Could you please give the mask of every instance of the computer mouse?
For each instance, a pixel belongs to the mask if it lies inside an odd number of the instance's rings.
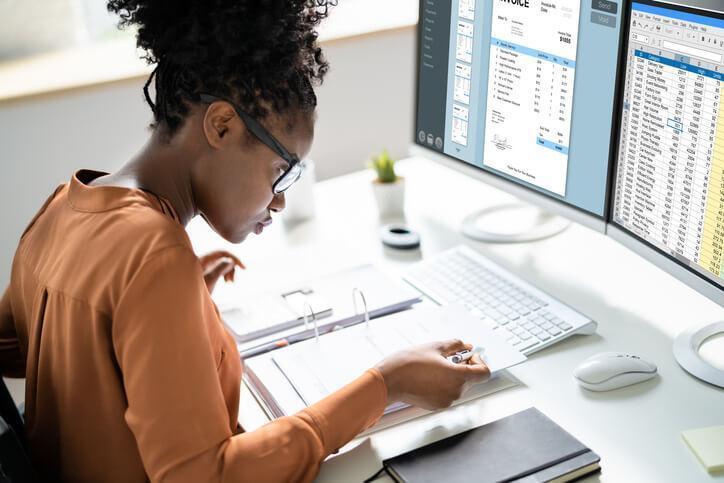
[[[590,357],[583,361],[574,371],[573,375],[583,388],[593,391],[607,391],[627,386],[648,380],[656,376],[657,366],[635,355],[616,352],[605,352]]]

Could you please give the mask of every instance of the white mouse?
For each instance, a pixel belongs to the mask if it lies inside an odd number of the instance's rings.
[[[645,381],[655,377],[657,370],[656,365],[631,354],[612,352],[605,352],[590,357],[582,362],[574,371],[573,375],[583,388],[593,391],[606,391],[615,389]]]

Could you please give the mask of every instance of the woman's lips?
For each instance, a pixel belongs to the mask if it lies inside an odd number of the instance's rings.
[[[262,233],[265,227],[269,226],[272,222],[272,218],[269,218],[257,223],[254,230],[254,233],[258,235]]]

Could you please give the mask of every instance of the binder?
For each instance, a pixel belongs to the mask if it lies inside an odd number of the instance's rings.
[[[293,414],[318,401],[355,379],[366,369],[373,366],[381,359],[398,350],[421,343],[458,337],[476,345],[483,345],[486,349],[484,357],[493,375],[488,382],[472,386],[457,403],[463,402],[513,386],[519,382],[503,370],[525,360],[525,356],[510,346],[478,319],[470,315],[463,307],[457,305],[443,306],[426,305],[400,312],[314,338],[271,352],[245,360],[244,381],[257,401],[271,419]],[[429,412],[398,403],[387,407],[383,419],[370,432]]]
[[[286,285],[274,291],[248,294],[217,302],[222,319],[236,339],[241,353],[257,347],[270,346],[277,340],[298,341],[314,336],[313,323],[321,334],[338,327],[346,327],[364,321],[364,312],[359,301],[364,298],[369,318],[375,318],[406,309],[421,301],[420,293],[401,281],[394,280],[372,265],[363,265],[325,276],[308,282]],[[356,289],[361,295],[352,296]]]

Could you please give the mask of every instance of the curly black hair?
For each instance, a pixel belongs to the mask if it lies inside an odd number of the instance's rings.
[[[138,26],[137,45],[145,51],[144,59],[157,66],[144,87],[144,94],[154,114],[154,126],[163,126],[171,134],[182,124],[191,104],[199,102],[199,93],[207,93],[232,100],[258,120],[265,118],[270,112],[283,113],[295,108],[307,113],[314,110],[316,102],[313,86],[320,84],[329,67],[317,42],[317,24],[328,15],[329,7],[337,4],[336,0],[109,0],[108,10],[120,15],[119,27]],[[151,98],[147,88],[155,77],[155,103]]]

